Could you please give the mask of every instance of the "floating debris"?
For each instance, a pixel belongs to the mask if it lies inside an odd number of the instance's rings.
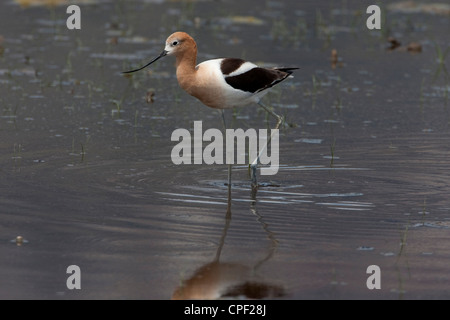
[[[272,105],[278,108],[289,109],[296,109],[300,106],[297,104],[287,104],[275,103]]]
[[[302,139],[297,139],[293,142],[299,142],[311,144],[321,144],[323,141],[323,139],[319,139],[305,138],[300,138]]]
[[[336,49],[332,49],[331,52],[331,59],[330,57],[332,69],[335,69],[337,65],[339,60],[337,51]]]
[[[232,24],[253,25],[258,26],[263,25],[265,24],[264,20],[258,18],[253,16],[228,16],[230,17],[226,17],[220,18],[218,19],[220,23],[227,25]]]
[[[450,4],[438,3],[419,3],[415,1],[404,1],[395,3],[388,5],[388,9],[394,11],[407,14],[416,13],[423,13],[443,15],[450,15]]]
[[[386,257],[395,256],[396,254],[392,252],[383,252],[379,254],[381,254],[381,255]]]
[[[148,103],[152,103],[154,102],[154,98],[155,94],[154,89],[149,89],[146,94],[146,102]]]
[[[330,56],[331,65],[332,69],[335,69],[337,67],[343,67],[343,65],[342,58],[339,57],[336,49],[332,49],[331,52],[331,58]]]
[[[118,37],[113,37],[109,39],[108,42],[109,44],[113,45],[117,45],[118,43]]]
[[[336,49],[332,49],[331,52],[331,58],[332,68],[335,69],[338,61],[338,56],[337,51]]]
[[[397,48],[401,46],[401,44],[398,40],[393,37],[388,37],[388,39],[387,39],[390,44],[390,47],[387,49],[391,51],[396,49]]]
[[[401,42],[397,40],[397,39],[393,37],[390,37],[387,39],[391,46],[386,49],[389,51],[394,51],[392,50],[403,51],[407,51],[413,53],[420,53],[422,50],[422,46],[420,43],[416,42],[411,42],[406,46],[401,46]]]
[[[373,247],[365,246],[361,246],[359,247],[355,250],[362,251],[372,251],[376,249]]]
[[[152,43],[149,38],[141,36],[123,37],[118,36],[120,35],[112,35],[112,38],[108,41],[110,42],[117,41],[117,43],[121,43],[134,44],[143,44]],[[121,31],[118,32],[121,33]]]
[[[443,229],[449,229],[450,227],[450,221],[437,221],[433,222],[429,222],[417,223],[411,226],[414,228],[421,227],[425,227]]]
[[[15,2],[24,8],[39,6],[55,7],[58,6],[67,6],[73,3],[73,1],[67,0],[17,0],[13,1]],[[78,0],[76,4],[95,4],[99,2],[98,0]]]
[[[10,240],[11,243],[15,243],[18,246],[22,246],[24,244],[28,243],[28,240],[27,240],[21,236],[20,235],[18,236],[14,239]]]
[[[422,51],[422,47],[420,43],[416,42],[412,42],[407,45],[407,49],[409,52],[418,53]]]

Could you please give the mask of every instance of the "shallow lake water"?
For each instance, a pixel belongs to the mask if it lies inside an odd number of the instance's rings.
[[[172,298],[379,299],[450,299],[450,117],[449,46],[450,8],[446,5],[415,2],[413,8],[400,1],[382,6],[382,30],[369,30],[366,26],[368,1],[81,1],[81,30],[67,30],[67,2],[55,1],[59,5],[47,6],[35,1],[2,1],[0,5],[0,299],[168,299]],[[216,57],[241,57],[265,66],[297,66],[294,77],[275,87],[263,100],[286,118],[286,125],[280,130],[279,145],[280,168],[276,175],[259,176],[259,190],[252,192],[247,166],[235,165],[232,170],[231,203],[228,207],[227,165],[175,165],[171,159],[173,131],[178,128],[192,129],[194,121],[203,121],[203,129],[224,127],[219,113],[201,104],[177,87],[173,57],[167,57],[128,78],[120,73],[144,64],[163,50],[166,37],[176,30],[186,31],[198,41],[198,62]],[[271,128],[276,123],[255,105],[225,112],[226,124],[234,128]],[[80,266],[81,290],[68,290],[66,269],[72,265]],[[367,289],[368,266],[379,266],[382,289]],[[389,51],[388,37],[393,37],[402,45]]]

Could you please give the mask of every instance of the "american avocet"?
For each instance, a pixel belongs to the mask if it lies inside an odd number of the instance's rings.
[[[289,77],[296,68],[262,68],[250,62],[237,58],[221,58],[208,60],[196,65],[197,55],[197,46],[195,40],[185,32],[175,32],[167,38],[164,49],[161,54],[142,67],[123,73],[130,73],[138,71],[148,66],[164,56],[171,55],[176,56],[176,73],[179,84],[186,92],[200,100],[206,106],[217,109],[227,109],[244,106],[254,103],[258,104],[278,120],[275,129],[278,129],[282,122],[282,118],[264,105],[260,101],[270,88]],[[252,163],[252,182],[256,187],[256,167],[258,159]]]

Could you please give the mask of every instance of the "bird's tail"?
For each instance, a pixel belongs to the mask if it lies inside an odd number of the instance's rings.
[[[288,73],[288,74],[292,74],[294,70],[300,69],[297,67],[278,67],[273,69],[281,71]]]

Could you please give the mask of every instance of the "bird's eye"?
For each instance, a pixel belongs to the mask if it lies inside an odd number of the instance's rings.
[[[180,43],[176,40],[172,42],[172,46],[175,46],[179,44]]]

